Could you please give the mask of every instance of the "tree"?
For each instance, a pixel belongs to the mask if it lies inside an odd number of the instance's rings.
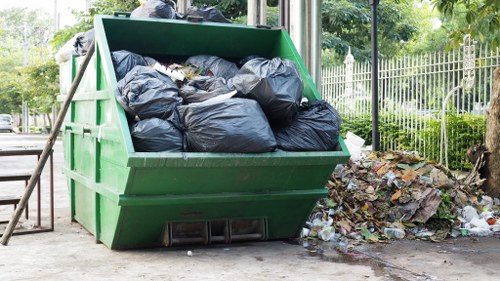
[[[33,101],[28,94],[26,88],[29,75],[23,68],[36,63],[45,63],[50,56],[47,43],[49,39],[52,25],[50,18],[47,14],[42,14],[38,11],[21,8],[10,8],[2,11],[0,15],[0,21],[2,28],[0,34],[0,111],[8,113],[20,113],[22,100],[31,103]]]
[[[371,37],[370,29],[371,27],[371,12],[369,3],[365,0],[323,0],[322,12],[323,40],[323,49],[333,49],[337,55],[342,59],[347,53],[349,48],[357,61],[369,61],[371,49],[370,45]],[[417,31],[417,21],[413,15],[413,7],[411,1],[381,1],[378,7],[378,22],[379,52],[382,57],[391,57],[398,54],[404,46],[403,42],[407,42],[413,38]]]
[[[52,110],[52,106],[57,104],[57,95],[59,92],[59,67],[54,60],[48,60],[50,61],[32,64],[21,69],[22,72],[25,77],[23,88],[24,95],[26,100],[30,101],[30,106],[31,110],[38,114],[45,114],[48,119],[50,124],[53,124],[49,114]]]
[[[439,10],[446,16],[453,17],[463,13],[465,17],[466,24],[449,33],[449,37],[453,42],[456,47],[465,34],[471,34],[472,37],[481,41],[491,43],[492,47],[495,48],[500,45],[500,2],[497,0],[434,0],[433,2]]]
[[[53,38],[50,43],[55,50],[59,49],[78,32],[83,32],[93,28],[93,20],[96,14],[112,15],[115,11],[130,12],[141,5],[138,0],[94,0],[92,3],[88,11],[74,13],[77,19],[77,23],[70,27],[55,32]]]
[[[490,108],[487,117],[486,134],[485,139],[486,147],[489,153],[486,163],[486,176],[485,189],[489,195],[496,197],[500,197],[500,169],[498,168],[500,164],[500,141],[499,143],[500,135],[500,68],[497,68],[494,73],[493,89],[490,102]]]

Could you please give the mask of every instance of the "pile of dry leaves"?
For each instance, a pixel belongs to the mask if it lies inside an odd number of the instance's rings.
[[[476,163],[476,167],[464,179],[458,180],[445,168],[438,164],[424,159],[413,153],[399,152],[384,152],[382,153],[373,153],[359,161],[337,166],[327,186],[329,190],[329,197],[321,200],[303,231],[303,237],[314,238],[318,237],[326,241],[333,241],[343,237],[372,242],[392,238],[422,238],[434,240],[443,239],[450,235],[457,236],[466,228],[472,228],[463,214],[465,206],[481,213],[488,210],[489,219],[496,215],[497,200],[484,195],[480,187],[483,182],[478,171],[485,164],[482,158]]]

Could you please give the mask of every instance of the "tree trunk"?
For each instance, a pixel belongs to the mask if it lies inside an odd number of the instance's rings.
[[[495,197],[500,198],[500,68],[498,68],[494,71],[493,86],[493,90],[491,93],[489,110],[487,114],[486,135],[486,147],[489,152],[486,167],[486,180],[484,189],[488,195]]]

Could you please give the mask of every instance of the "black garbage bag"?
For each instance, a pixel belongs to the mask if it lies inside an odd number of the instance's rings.
[[[132,18],[159,18],[174,19],[176,18],[175,5],[174,1],[168,0],[148,0],[145,4],[140,6],[133,11],[130,16]]]
[[[131,135],[134,146],[135,152],[159,152],[163,151],[170,152],[181,152],[183,149],[183,136],[181,131],[171,121],[155,118],[151,118],[149,119],[141,120],[133,124],[130,128]]]
[[[256,100],[261,106],[270,122],[274,124],[282,124],[291,122],[298,111],[304,88],[297,67],[294,62],[286,59],[276,58],[270,60],[263,58],[254,58],[247,61],[239,71],[237,75],[230,80],[228,84],[239,92],[240,96]]]
[[[338,138],[341,122],[340,114],[329,104],[321,99],[312,104],[302,107],[294,120],[291,124],[273,129],[274,134],[276,139],[278,148],[287,151],[333,151],[338,142]]]
[[[214,102],[210,100],[200,103],[194,103],[178,107],[179,118],[184,128],[184,132],[189,151],[202,152],[219,152],[250,153],[269,152],[274,150],[276,146],[276,142],[271,129],[265,116],[257,102],[248,99],[232,98],[222,101]]]
[[[219,10],[215,7],[205,7],[199,8],[195,6],[190,6],[192,7],[189,7],[187,13],[186,11],[185,17],[189,16],[193,16],[202,17],[204,21],[216,22],[225,23],[231,23],[230,19],[225,18],[221,11]]]
[[[220,77],[201,76],[189,81],[187,84],[186,84],[180,88],[179,94],[183,99],[185,103],[202,102],[211,98],[224,94],[231,92],[231,89],[227,85],[225,79]]]
[[[189,57],[185,63],[201,69],[209,76],[223,77],[226,80],[231,78],[237,74],[239,70],[235,63],[230,62],[224,59],[220,58],[216,56],[202,55],[197,55],[195,56]]]
[[[116,51],[112,52],[112,60],[114,67],[117,80],[118,81],[124,78],[127,73],[133,69],[136,65],[144,66],[153,65],[157,62],[154,59],[150,58],[124,50],[119,50],[121,51]]]
[[[94,29],[90,29],[82,34],[76,38],[74,45],[75,50],[75,54],[78,56],[85,56],[90,48],[94,42],[95,38],[95,31]]]
[[[118,82],[115,94],[117,99],[129,116],[133,117],[138,116],[141,120],[155,117],[165,119],[171,116],[177,106],[182,104],[182,99],[178,94],[178,89],[175,83],[167,76],[162,74],[150,67],[142,66],[135,66],[123,79]]]

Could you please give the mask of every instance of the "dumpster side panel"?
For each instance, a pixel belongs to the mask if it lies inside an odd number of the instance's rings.
[[[223,220],[228,220],[236,222],[243,220],[261,219],[266,223],[264,236],[258,240],[287,238],[297,236],[306,218],[316,203],[318,198],[325,196],[326,189],[307,192],[284,192],[251,194],[239,193],[211,195],[199,194],[195,196],[181,196],[123,197],[119,204],[123,204],[122,211],[123,219],[119,225],[115,242],[110,247],[114,249],[121,249],[160,246],[164,237],[164,228],[166,223],[184,222],[207,222]],[[238,227],[235,223],[233,232],[238,232]]]
[[[95,235],[96,233],[96,207],[95,192],[87,188],[79,182],[75,181],[74,184],[74,191],[73,195],[75,200],[73,200],[75,213],[74,218],[76,220],[90,232]]]
[[[109,247],[111,247],[116,236],[116,232],[118,223],[120,216],[121,208],[116,202],[109,199],[105,196],[99,196],[99,222],[98,220],[99,228],[99,232],[97,236],[96,234],[97,239]]]

